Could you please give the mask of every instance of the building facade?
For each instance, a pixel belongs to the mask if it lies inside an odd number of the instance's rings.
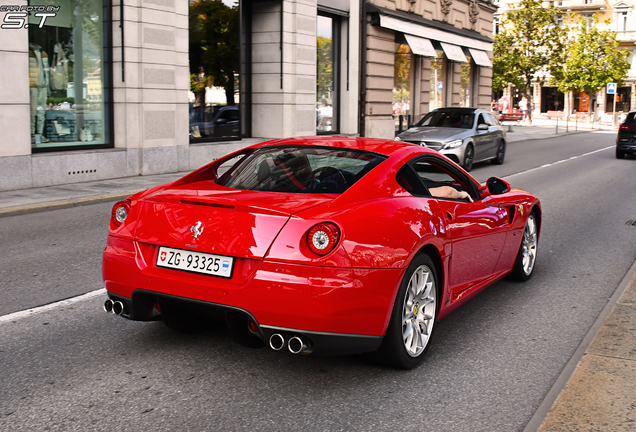
[[[364,4],[364,17],[361,77],[360,133],[366,136],[391,138],[395,135],[396,117],[403,115],[415,120],[438,106],[471,106],[487,108],[490,103],[492,78],[493,16],[496,8],[492,3],[472,0],[373,0]]]
[[[401,114],[415,119],[439,105],[489,106],[491,78],[493,3],[476,0],[374,0],[366,3],[352,0],[21,0],[0,8],[0,131],[0,191],[84,182],[93,180],[193,170],[236,149],[272,138],[325,134],[393,138],[396,132],[396,120]]]

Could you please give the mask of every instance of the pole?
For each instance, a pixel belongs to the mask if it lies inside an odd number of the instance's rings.
[[[616,111],[616,93],[614,93],[613,98],[613,128],[616,128],[616,122],[617,118]]]

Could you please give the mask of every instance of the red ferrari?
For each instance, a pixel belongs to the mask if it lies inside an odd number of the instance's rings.
[[[185,332],[198,331],[209,316],[221,314],[227,321],[233,338],[242,344],[295,353],[338,354],[376,351],[390,365],[408,369],[418,365],[428,348],[436,322],[486,287],[507,276],[526,281],[533,274],[541,222],[541,208],[537,197],[493,177],[484,186],[443,155],[419,146],[392,141],[341,137],[312,137],[275,140],[248,147],[217,160],[175,181],[136,194],[114,206],[103,261],[103,277],[108,295],[104,308],[109,312],[137,321],[163,320],[168,327]]]

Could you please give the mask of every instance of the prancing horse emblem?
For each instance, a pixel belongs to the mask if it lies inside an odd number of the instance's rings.
[[[197,221],[195,225],[192,226],[190,230],[193,234],[194,239],[196,240],[199,235],[201,235],[204,229],[203,225],[201,221]]]

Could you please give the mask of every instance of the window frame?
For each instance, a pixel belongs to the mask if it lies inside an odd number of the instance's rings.
[[[420,162],[428,163],[439,168],[451,177],[456,181],[461,184],[465,191],[470,195],[474,202],[481,200],[482,198],[479,192],[480,185],[475,183],[470,177],[463,172],[457,169],[452,163],[434,155],[424,155],[415,157],[403,165],[396,175],[397,182],[397,175],[401,174],[407,177],[407,181],[413,181],[413,174],[417,180],[415,185],[411,185],[416,192],[406,191],[416,197],[420,197],[438,199],[466,203],[467,201],[459,199],[454,199],[434,196],[430,194],[429,188],[425,185],[414,166],[416,164]]]
[[[316,23],[318,23],[318,17],[325,17],[332,20],[332,54],[333,58],[332,77],[333,86],[332,93],[332,112],[331,129],[328,131],[318,131],[316,128],[316,135],[328,135],[340,133],[341,125],[341,118],[340,114],[341,110],[341,100],[340,96],[341,80],[340,68],[341,64],[342,45],[341,38],[342,21],[343,17],[339,15],[323,11],[318,9]],[[316,104],[317,102],[318,89],[316,86]],[[316,31],[316,40],[319,37]],[[318,63],[316,63],[316,68],[318,67]]]

